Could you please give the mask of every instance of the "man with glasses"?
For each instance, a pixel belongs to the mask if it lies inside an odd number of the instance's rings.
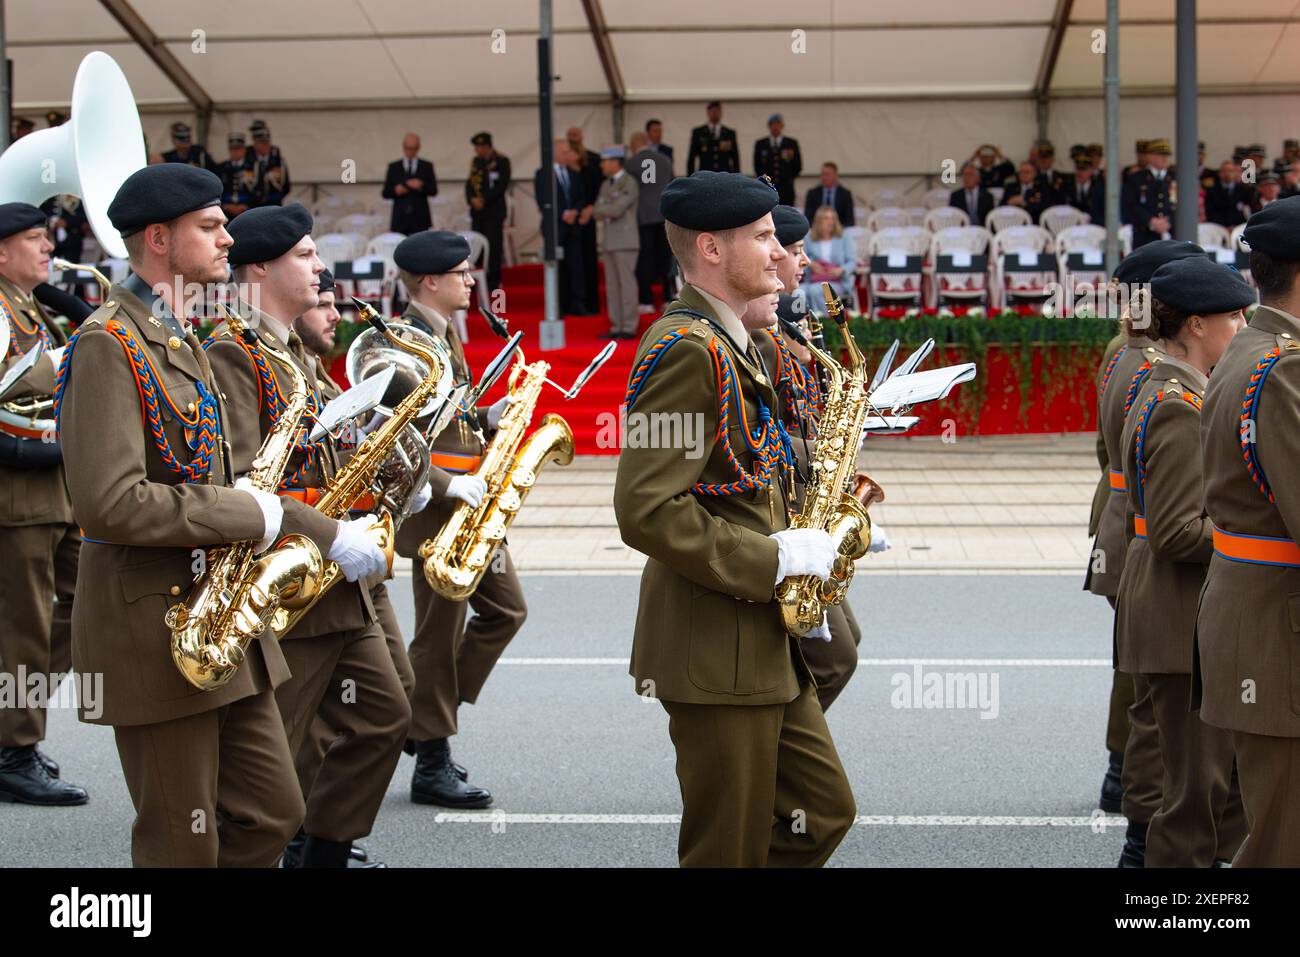
[[[461,503],[478,506],[486,493],[486,482],[474,474],[485,448],[484,433],[495,429],[510,400],[507,396],[488,408],[461,413],[433,441],[430,472],[431,504],[423,511],[408,518],[397,531],[397,554],[415,560],[412,577],[416,630],[408,652],[415,678],[409,739],[417,761],[411,788],[412,802],[455,808],[483,808],[493,803],[489,791],[468,784],[466,770],[452,762],[448,739],[457,733],[459,704],[475,702],[495,663],[525,621],[527,612],[521,586],[504,544],[492,558],[477,591],[466,601],[453,601],[433,592],[424,577],[417,553],[422,543],[435,536]],[[468,241],[449,231],[426,231],[406,238],[395,248],[394,259],[410,301],[402,320],[446,342],[452,355],[454,378],[460,382],[473,376],[450,317],[469,305],[474,282],[470,274]]]

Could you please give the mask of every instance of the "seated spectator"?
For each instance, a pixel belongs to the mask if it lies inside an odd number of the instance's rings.
[[[1005,181],[1004,205],[1011,205],[1025,209],[1030,215],[1033,223],[1037,224],[1043,210],[1052,204],[1052,198],[1046,194],[1035,164],[1027,160],[1019,165],[1017,176]]]
[[[1084,151],[1074,156],[1075,174],[1069,182],[1067,195],[1058,198],[1063,202],[1089,215],[1091,223],[1104,226],[1105,218],[1105,180],[1097,176],[1092,155]]]
[[[821,167],[820,184],[808,190],[805,203],[805,215],[811,223],[816,212],[823,206],[830,206],[835,212],[842,227],[855,225],[854,200],[850,191],[839,184],[837,163],[831,162],[824,162]]]
[[[1290,161],[1280,161],[1275,164],[1275,171],[1279,176],[1281,184],[1280,198],[1287,198],[1300,194],[1300,164]]]
[[[1256,196],[1252,212],[1257,212],[1281,197],[1281,181],[1277,174],[1271,170],[1260,173]]]
[[[1241,167],[1237,161],[1230,159],[1220,165],[1217,182],[1206,191],[1205,202],[1206,221],[1218,224],[1230,229],[1244,222],[1252,211],[1255,198],[1253,188],[1241,182]]]
[[[994,208],[995,204],[992,194],[982,185],[980,169],[974,163],[968,162],[962,168],[962,186],[950,193],[950,206],[964,210],[969,215],[971,225],[982,226],[989,212]]]
[[[839,297],[848,304],[855,300],[855,274],[857,262],[857,253],[853,242],[843,235],[843,229],[835,209],[829,206],[821,206],[811,219],[812,225],[804,250],[810,265],[804,277],[803,287],[809,303],[823,302],[820,286],[821,282],[829,282]]]
[[[1009,159],[1005,157],[999,147],[989,144],[983,144],[976,150],[971,159],[977,163],[981,185],[986,189],[1003,186],[1006,180],[1015,175],[1015,168]]]

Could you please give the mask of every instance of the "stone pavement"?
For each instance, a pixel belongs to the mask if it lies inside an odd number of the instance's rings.
[[[886,491],[886,500],[872,507],[872,518],[886,529],[892,550],[863,558],[858,569],[875,573],[1078,573],[1081,579],[1092,544],[1086,534],[1090,502],[1099,473],[1094,450],[1095,434],[972,437],[945,444],[939,437],[879,437],[868,440],[860,459],[865,469]],[[512,556],[521,572],[639,572],[645,558],[621,543],[612,506],[615,456],[578,457],[568,468],[546,467],[509,534]]]

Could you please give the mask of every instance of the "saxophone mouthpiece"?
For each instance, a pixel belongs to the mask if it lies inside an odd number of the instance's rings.
[[[480,302],[479,311],[484,317],[491,331],[500,338],[507,341],[511,338],[511,334],[505,321],[500,318],[486,308]]]
[[[352,297],[352,301],[358,310],[361,317],[365,319],[368,323],[381,332],[387,332],[387,325],[377,310],[368,303],[356,297]]]
[[[841,302],[835,294],[831,285],[829,282],[822,282],[822,289],[826,303],[828,316],[836,322],[841,324],[846,321],[843,317],[843,307]]]

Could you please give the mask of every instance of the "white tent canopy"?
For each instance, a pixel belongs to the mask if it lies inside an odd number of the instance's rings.
[[[980,142],[997,142],[1012,158],[1025,155],[1041,124],[1062,152],[1073,142],[1101,142],[1104,0],[908,0],[806,0],[798,5],[747,0],[554,0],[556,129],[581,125],[592,148],[613,140],[620,115],[624,138],[653,115],[662,119],[681,172],[690,128],[703,121],[704,100],[724,99],[724,121],[739,132],[743,170],[770,113],[780,111],[803,149],[807,183],[821,161],[833,158],[856,189],[894,182],[923,191],[948,160],[963,161]],[[13,64],[13,112],[38,119],[47,108],[66,108],[77,63],[91,49],[103,49],[120,62],[132,85],[152,150],[168,149],[167,128],[175,119],[206,120],[211,152],[223,159],[225,134],[257,117],[268,121],[298,183],[337,188],[351,163],[361,184],[380,181],[406,130],[417,131],[447,193],[458,192],[471,154],[468,138],[489,129],[527,191],[539,153],[536,99],[539,4],[530,0],[146,0],[10,0],[5,4],[7,49]],[[1213,163],[1238,143],[1261,141],[1275,154],[1283,137],[1300,135],[1300,4],[1293,0],[1199,0],[1200,133]],[[1134,139],[1174,134],[1174,0],[1123,0],[1120,39],[1123,162]]]

